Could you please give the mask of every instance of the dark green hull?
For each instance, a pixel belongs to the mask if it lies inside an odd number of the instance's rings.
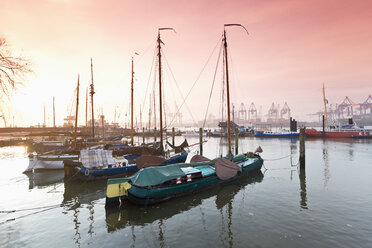
[[[252,164],[242,168],[242,172],[236,176],[227,180],[223,180],[219,179],[216,175],[214,175],[197,180],[177,185],[164,186],[154,187],[139,187],[133,184],[128,191],[128,195],[126,199],[135,204],[144,205],[149,205],[154,204],[168,200],[177,197],[192,193],[222,184],[231,182],[247,176],[252,173],[260,170],[264,161],[260,158]]]

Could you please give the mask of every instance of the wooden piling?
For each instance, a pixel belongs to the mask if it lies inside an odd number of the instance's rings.
[[[143,139],[143,144],[145,144],[145,128],[143,126],[143,135],[142,133]]]
[[[175,146],[175,129],[173,126],[172,131],[172,145]]]
[[[156,136],[156,126],[154,129],[154,142],[156,142],[157,141]]]
[[[239,132],[238,128],[235,128],[235,155],[239,154],[238,153],[238,138]]]
[[[299,138],[300,146],[300,155],[299,157],[300,169],[304,169],[305,167],[305,135],[306,137],[305,129],[303,128],[301,129],[300,130],[300,134]]]
[[[199,135],[200,149],[200,155],[203,155],[203,128],[200,128],[199,131]]]

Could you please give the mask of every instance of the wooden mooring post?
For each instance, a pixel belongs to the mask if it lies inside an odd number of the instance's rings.
[[[303,128],[301,129],[300,130],[299,140],[300,144],[300,155],[299,157],[300,169],[304,169],[305,167],[305,135],[306,137],[305,129]]]
[[[200,149],[200,155],[203,155],[203,128],[200,128],[199,131],[199,135]]]
[[[235,155],[239,154],[238,153],[238,140],[239,136],[238,138],[239,132],[238,128],[235,128]]]

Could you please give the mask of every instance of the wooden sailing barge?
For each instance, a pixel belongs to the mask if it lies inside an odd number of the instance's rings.
[[[211,161],[201,156],[197,155],[192,158],[190,163],[184,163],[159,167],[151,167],[142,169],[130,177],[108,180],[106,196],[106,206],[118,204],[123,201],[128,200],[133,203],[142,205],[153,204],[211,187],[221,184],[230,182],[246,176],[254,172],[260,171],[264,160],[256,153],[243,154],[233,157],[231,153],[230,114],[229,78],[228,74],[226,30],[224,28],[223,39],[224,51],[226,70],[227,106],[228,138],[228,155],[224,158],[218,158]],[[159,29],[158,40],[159,56],[161,43],[160,34],[161,29]],[[244,27],[239,24],[225,24],[225,28],[229,26],[239,26]]]

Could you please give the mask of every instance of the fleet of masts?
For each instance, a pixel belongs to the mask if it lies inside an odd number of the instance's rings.
[[[224,64],[225,66],[224,71],[226,87],[227,123],[228,151],[229,155],[231,152],[231,133],[230,92],[229,77],[227,40],[226,33],[226,27],[233,26],[239,26],[245,29],[242,25],[238,24],[225,24],[224,28],[222,41],[224,50],[223,54],[224,58]],[[163,43],[160,35],[162,31],[167,30],[171,30],[176,31],[172,28],[158,28],[157,45],[158,76],[159,98],[159,125],[160,147],[162,149],[164,148],[163,139],[164,126],[163,121],[163,102],[162,95],[163,91],[162,78],[162,54],[161,47]],[[134,146],[134,108],[133,110],[134,100],[133,96],[134,92],[134,56],[139,54],[135,53],[131,61],[131,106],[130,110],[131,114],[131,145]],[[93,63],[91,57],[91,81],[89,94],[91,98],[91,120],[92,140],[95,136],[94,123],[94,101],[93,95],[95,94],[94,90],[93,69]],[[74,145],[76,149],[76,146],[78,115],[79,95],[79,75],[78,77],[78,82],[76,90],[77,92],[76,104],[75,123]],[[156,130],[156,111],[155,94],[153,94],[154,114],[154,130]],[[86,106],[86,126],[88,117],[87,115],[88,109],[88,91],[87,89]],[[149,128],[151,123],[150,117],[152,113],[150,106],[149,111]],[[150,95],[150,103],[151,101],[151,93]],[[53,107],[54,105],[54,97],[53,99]],[[142,108],[141,110],[141,116],[142,114]]]

